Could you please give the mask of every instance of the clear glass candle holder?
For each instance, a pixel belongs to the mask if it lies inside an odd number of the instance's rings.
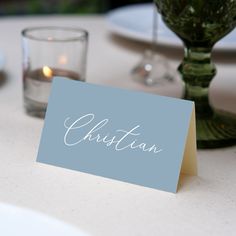
[[[27,28],[22,31],[23,62],[23,87],[24,107],[27,114],[38,117],[44,117],[46,110],[51,87],[51,83],[54,77],[59,76],[74,80],[85,81],[86,63],[88,40],[88,32],[85,30],[76,28],[60,27],[35,27],[31,28]],[[66,96],[66,90],[64,95],[62,96]]]

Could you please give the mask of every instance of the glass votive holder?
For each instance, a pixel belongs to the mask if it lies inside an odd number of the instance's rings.
[[[43,118],[45,116],[49,95],[50,95],[51,83],[54,77],[65,77],[74,80],[85,81],[86,62],[88,41],[88,32],[82,29],[65,27],[34,27],[30,28],[27,28],[22,31],[23,62],[23,88],[24,106],[26,113],[32,116]],[[63,96],[66,96],[66,92]]]

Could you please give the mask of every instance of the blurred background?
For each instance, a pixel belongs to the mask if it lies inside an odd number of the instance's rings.
[[[0,0],[0,16],[10,15],[43,14],[72,14],[72,13],[76,14],[99,13],[105,13],[110,10],[121,6],[133,4],[138,3],[142,3],[153,2],[150,0],[121,0],[117,1],[113,0],[58,0]]]

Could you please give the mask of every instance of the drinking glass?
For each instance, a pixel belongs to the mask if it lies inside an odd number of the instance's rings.
[[[158,14],[156,10],[155,4],[153,4],[153,8],[152,31],[152,38],[151,47],[149,50],[145,50],[142,57],[141,61],[132,69],[131,74],[134,81],[138,82],[147,86],[158,86],[171,83],[174,83],[178,74],[172,67],[166,58],[157,51],[158,45]]]
[[[208,92],[210,83],[216,73],[216,68],[211,59],[211,55],[212,49],[216,42],[222,38],[234,29],[236,25],[236,0],[154,0],[158,10],[167,26],[183,41],[185,49],[184,59],[178,68],[185,83],[185,91],[184,98],[195,102],[196,111],[197,139],[197,144],[199,148],[212,148],[232,145],[236,143],[236,115],[214,110],[209,103]]]

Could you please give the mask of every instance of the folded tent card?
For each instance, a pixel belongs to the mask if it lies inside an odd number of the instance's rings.
[[[166,191],[177,192],[180,172],[192,175],[197,175],[196,150],[195,115],[194,102],[133,91],[91,84],[57,77],[53,81],[52,88],[39,148],[37,161],[44,163],[105,177]]]

